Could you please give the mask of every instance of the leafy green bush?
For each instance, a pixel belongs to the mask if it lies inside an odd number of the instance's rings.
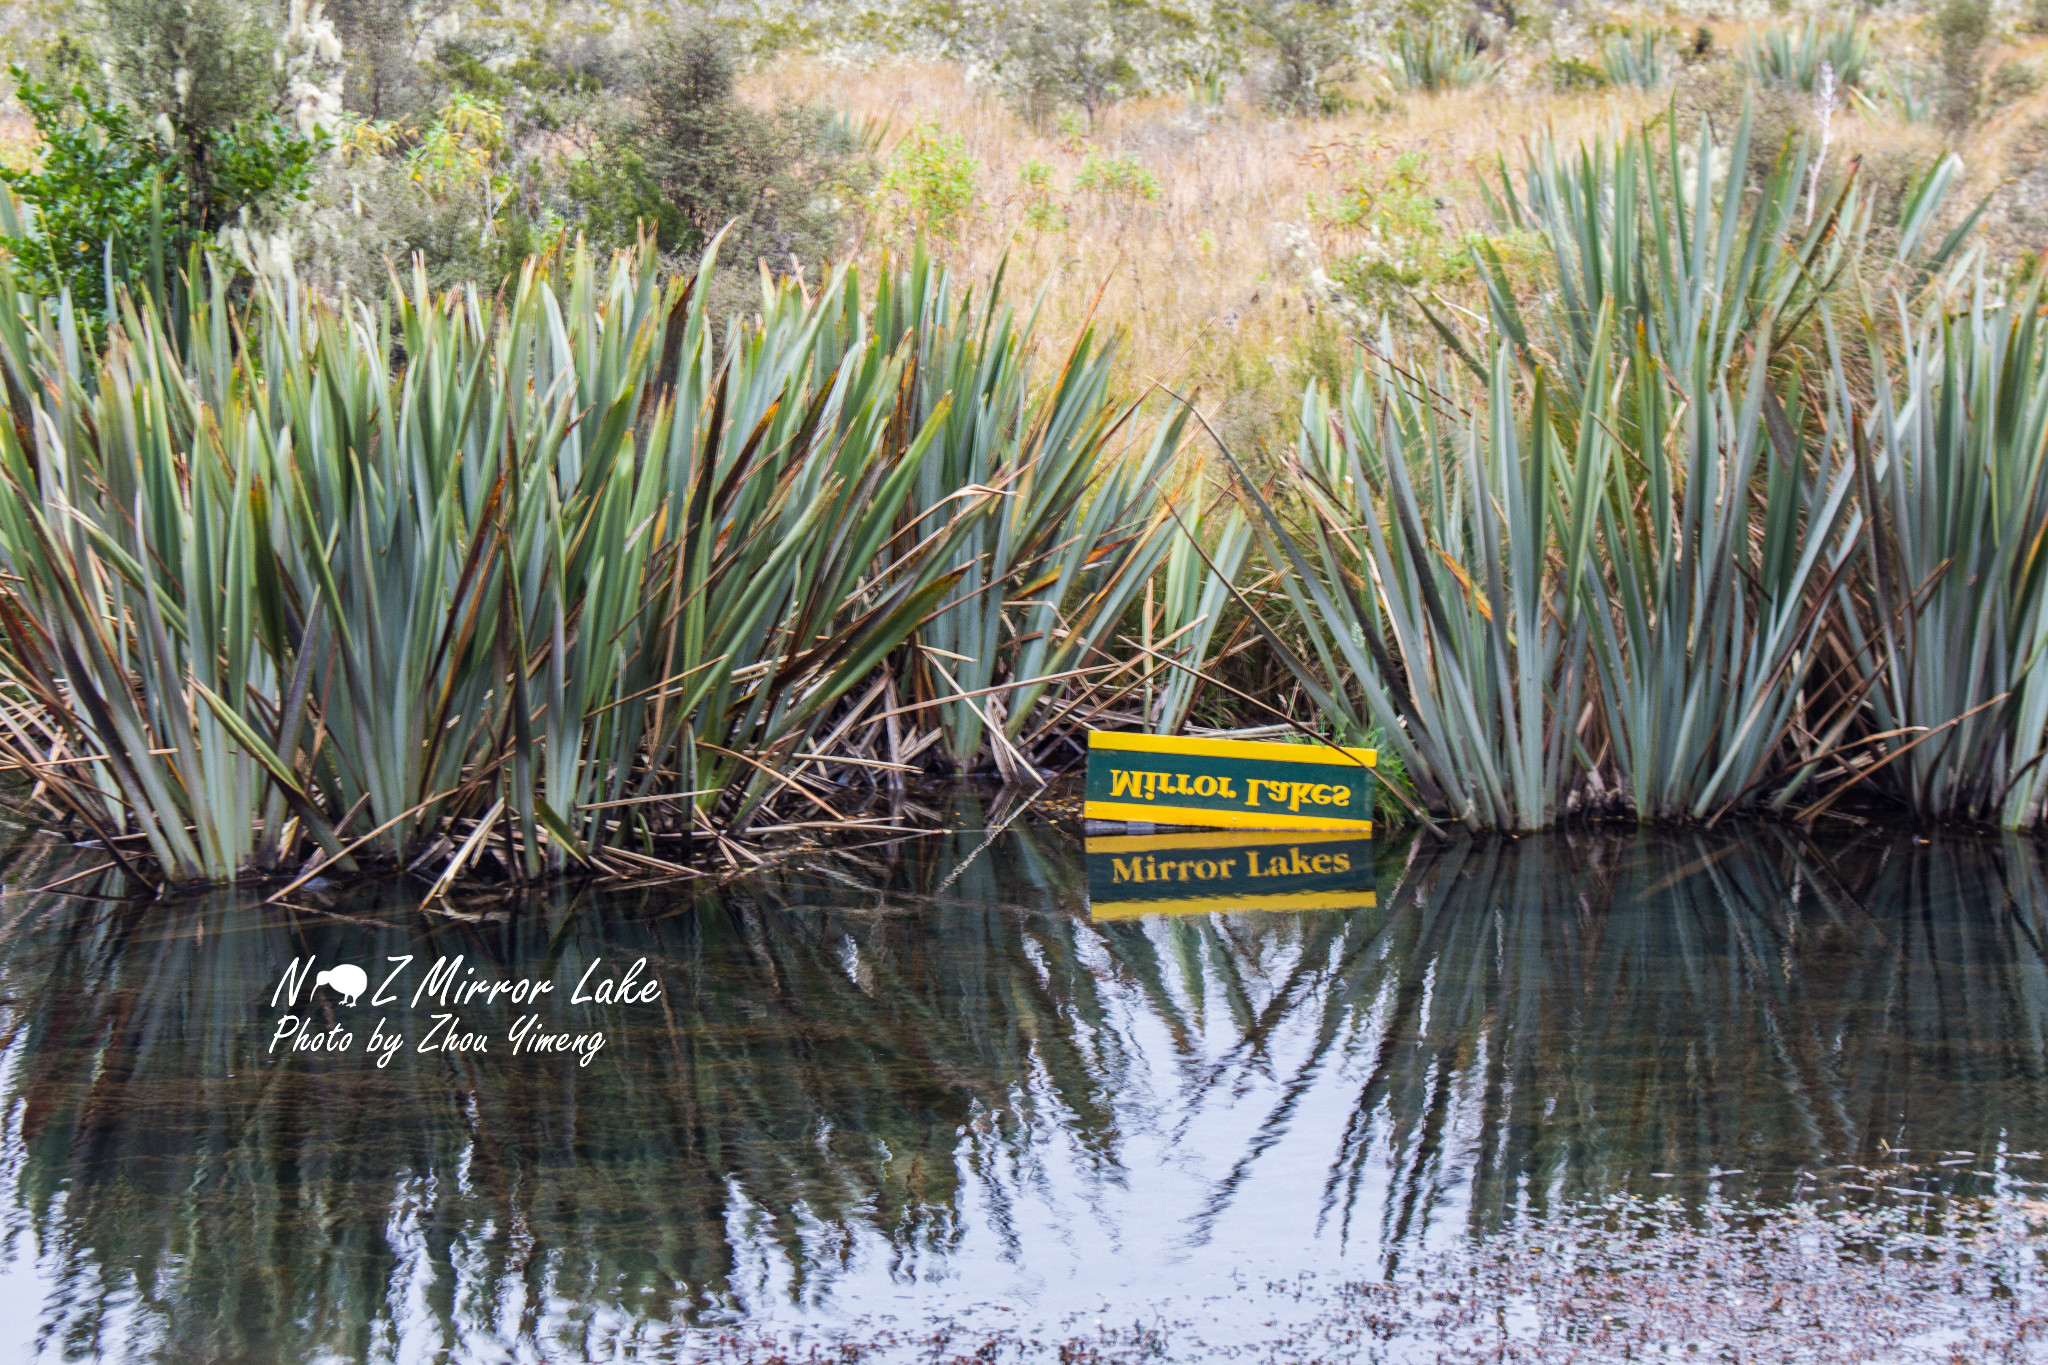
[[[1469,243],[1448,230],[1441,213],[1442,198],[1423,153],[1407,150],[1387,162],[1368,160],[1335,197],[1310,203],[1313,216],[1331,226],[1363,235],[1363,246],[1331,263],[1330,277],[1350,298],[1361,301],[1403,296],[1414,288],[1445,284],[1471,273]]]
[[[1068,225],[1065,213],[1055,200],[1052,185],[1052,167],[1037,158],[1029,158],[1019,169],[1019,178],[1024,188],[1024,220],[1026,226],[1040,233],[1064,232]]]
[[[72,86],[68,99],[16,67],[17,97],[30,114],[43,141],[41,165],[33,171],[0,170],[0,177],[35,214],[21,237],[6,237],[3,244],[40,291],[53,296],[66,289],[88,315],[103,315],[107,300],[104,264],[111,250],[118,273],[133,256],[149,248],[153,204],[159,215],[165,194],[175,199],[183,188],[174,181],[166,187],[158,168],[162,156],[153,139],[135,130],[127,110],[95,100],[82,84]]]
[[[1559,94],[1596,91],[1607,88],[1611,82],[1605,70],[1600,66],[1578,58],[1565,57],[1550,59],[1544,67],[1551,89]]]
[[[1074,182],[1076,192],[1094,194],[1107,203],[1124,207],[1157,201],[1162,190],[1156,175],[1132,158],[1092,149],[1085,155]]]
[[[936,125],[919,124],[898,144],[878,188],[895,221],[922,237],[953,239],[976,203],[980,163],[966,152],[963,135],[942,133]]]
[[[66,288],[88,316],[105,315],[109,288],[139,277],[151,258],[176,260],[188,246],[250,210],[275,209],[303,197],[322,138],[306,137],[271,113],[262,113],[204,133],[199,147],[206,170],[203,192],[193,187],[192,160],[170,154],[157,132],[132,109],[96,96],[81,82],[63,92],[15,67],[17,94],[43,141],[39,165],[31,170],[0,170],[0,177],[30,214],[21,235],[0,239],[38,288],[53,295]]]

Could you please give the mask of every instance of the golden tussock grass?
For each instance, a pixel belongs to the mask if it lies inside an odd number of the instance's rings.
[[[1088,318],[1126,333],[1132,381],[1203,393],[1202,410],[1253,443],[1271,439],[1292,412],[1311,372],[1332,372],[1346,342],[1341,321],[1318,308],[1297,260],[1281,244],[1280,224],[1307,228],[1326,261],[1359,250],[1357,236],[1316,220],[1309,201],[1333,196],[1370,166],[1421,152],[1448,235],[1481,226],[1473,182],[1504,153],[1513,165],[1525,139],[1548,130],[1564,143],[1629,124],[1655,111],[1659,100],[1632,91],[1568,96],[1520,95],[1498,87],[1398,100],[1391,112],[1363,110],[1325,119],[1284,119],[1237,102],[1203,112],[1179,96],[1133,100],[1107,108],[1094,132],[1076,137],[1034,128],[951,64],[900,62],[864,69],[789,58],[752,77],[751,98],[820,103],[855,117],[889,119],[889,145],[920,121],[960,138],[979,165],[979,200],[954,239],[933,246],[968,279],[986,279],[1006,257],[1012,299],[1044,296],[1043,335],[1051,342],[1070,337]],[[1156,202],[1119,205],[1071,188],[1089,150],[1129,158],[1158,178]],[[1033,159],[1051,167],[1054,198],[1068,220],[1064,231],[1038,231],[1025,222],[1030,201],[1019,171]],[[871,259],[908,241],[902,226],[876,220],[863,236],[862,255]]]
[[[1528,68],[1519,79],[1443,95],[1361,100],[1354,112],[1323,119],[1281,119],[1235,98],[1219,109],[1199,110],[1183,97],[1154,97],[1108,106],[1093,131],[1077,136],[1032,126],[951,62],[892,61],[864,67],[796,56],[752,75],[746,93],[757,102],[809,102],[888,123],[887,147],[920,122],[961,138],[978,165],[978,202],[952,239],[932,244],[967,279],[986,279],[1006,257],[1012,300],[1043,298],[1046,343],[1066,339],[1089,318],[1126,334],[1131,381],[1203,393],[1203,411],[1254,445],[1283,439],[1304,382],[1316,373],[1334,377],[1345,360],[1347,324],[1324,309],[1304,278],[1304,262],[1285,247],[1282,224],[1304,228],[1325,263],[1359,251],[1362,238],[1320,219],[1310,207],[1411,153],[1422,154],[1447,243],[1484,224],[1474,183],[1503,156],[1515,167],[1527,142],[1547,134],[1566,146],[1652,118],[1667,108],[1668,92],[1550,93]],[[1950,202],[1956,214],[2008,183],[2048,106],[2047,89],[1996,104],[1957,149],[1966,164],[1965,186]],[[1938,128],[1863,116],[1850,100],[1835,119],[1832,165],[1865,154],[1868,171],[1895,178],[1935,160],[1948,144]],[[1158,178],[1156,202],[1118,205],[1071,188],[1090,150],[1131,159]],[[1041,232],[1025,221],[1031,200],[1019,173],[1032,160],[1047,165],[1065,230]],[[868,262],[909,242],[903,226],[876,217],[863,230],[858,253]],[[1926,50],[1917,19],[1880,25],[1874,36],[1893,51]],[[2048,40],[1988,49],[1985,67],[2048,58]],[[1718,52],[1736,53],[1762,23],[1709,22]]]

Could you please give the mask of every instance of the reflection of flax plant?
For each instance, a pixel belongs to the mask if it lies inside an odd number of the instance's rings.
[[[1960,841],[1817,848],[1780,836],[1608,834],[1386,849],[1377,910],[1091,922],[1071,912],[1081,892],[1071,838],[1025,824],[974,857],[997,812],[968,802],[948,834],[775,871],[696,900],[553,890],[503,920],[386,921],[378,888],[335,906],[345,917],[274,917],[216,896],[173,925],[138,903],[71,900],[25,920],[0,971],[19,1025],[4,1070],[10,1228],[60,1290],[40,1308],[52,1337],[119,1328],[190,1359],[429,1354],[472,1340],[605,1355],[631,1335],[763,1309],[768,1284],[815,1304],[873,1248],[901,1274],[940,1273],[947,1258],[1034,1222],[1029,1204],[1106,1182],[1136,1184],[1132,1145],[1196,1122],[1213,1103],[1265,1105],[1265,1118],[1224,1170],[1197,1180],[1196,1238],[1226,1217],[1278,1142],[1305,1143],[1323,1160],[1329,1230],[1403,1251],[1439,1232],[1447,1208],[1476,1228],[1681,1173],[1680,1194],[1717,1166],[1725,1193],[1785,1197],[1802,1176],[1894,1148],[1984,1151],[2048,1124],[2047,878],[2037,849]],[[556,1026],[604,1028],[608,1049],[589,1070],[489,1055],[265,1055],[280,964],[310,953],[326,964],[457,955],[492,977],[546,974],[566,988],[599,959],[612,972],[645,955],[665,992],[659,1007],[555,1008]],[[366,1030],[376,1010],[340,1011],[324,993],[301,1009]],[[513,1012],[470,1010],[472,1024],[502,1028]],[[1301,1120],[1348,1112],[1341,1132]]]
[[[439,1341],[498,1331],[503,1298],[526,1305],[543,1331],[570,1332],[558,1304],[601,1305],[675,1322],[733,1306],[742,1250],[783,1261],[802,1299],[824,1293],[837,1272],[805,1229],[886,1237],[904,1266],[944,1258],[958,1239],[961,1180],[984,1180],[996,1198],[1047,1133],[1069,1133],[1104,1171],[1119,1165],[1113,1111],[1124,1046],[1089,958],[1102,948],[1097,930],[1046,909],[1075,891],[1068,851],[1013,842],[968,870],[935,938],[917,915],[874,913],[873,898],[926,891],[978,838],[964,833],[917,845],[845,911],[822,909],[815,880],[790,873],[751,883],[739,898],[675,904],[555,893],[509,924],[361,930],[366,920],[258,923],[224,896],[202,903],[161,943],[136,907],[94,905],[10,959],[6,983],[35,1015],[21,1039],[37,1054],[20,1072],[25,1214],[54,1250],[49,1274],[155,1287],[142,1311],[195,1357],[302,1358],[328,1350],[354,1358],[373,1340]],[[420,1055],[406,1048],[381,1070],[362,1054],[267,1057],[279,965],[299,955],[377,962],[412,953],[415,969],[454,953],[497,978],[546,973],[559,984],[549,1027],[608,1031],[601,1063],[565,1077],[561,1059]],[[612,972],[645,954],[666,991],[661,1007],[562,1009],[560,997],[599,956]],[[424,1277],[448,1289],[419,1320],[387,1292]],[[301,999],[323,1028],[338,1021],[365,1031],[379,1010],[338,1011],[328,997]],[[63,992],[94,989],[110,1010],[56,1009]],[[519,1011],[470,1009],[471,1024],[501,1029]],[[428,1012],[386,1008],[416,1042]],[[752,1247],[730,1242],[740,1218],[756,1218]],[[961,1130],[987,1135],[959,1162]],[[1019,1089],[1028,1057],[1046,1083]]]
[[[1650,1185],[1648,1174],[1747,1167],[1744,1187],[1768,1199],[1795,1194],[1800,1172],[1881,1160],[1890,1148],[1998,1151],[2014,1124],[2048,1121],[2048,1078],[2040,1043],[2048,1024],[2048,968],[2038,938],[2048,915],[2039,853],[2014,844],[2009,867],[1969,842],[1824,854],[1793,838],[1648,835],[1453,843],[1418,852],[1383,910],[1382,945],[1352,947],[1315,1001],[1326,1043],[1299,1063],[1298,1085],[1343,1057],[1359,1089],[1326,1189],[1327,1215],[1349,1228],[1372,1216],[1388,1244],[1422,1239],[1437,1208],[1460,1204],[1477,1229],[1625,1188],[1691,1194],[1696,1184]],[[1976,1002],[1961,1019],[1951,996]],[[1374,1021],[1354,1035],[1349,1019]]]

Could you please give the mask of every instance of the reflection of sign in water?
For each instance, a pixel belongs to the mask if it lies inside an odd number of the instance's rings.
[[[1348,834],[1263,832],[1202,832],[1088,839],[1086,847],[1091,914],[1096,918],[1244,910],[1362,909],[1376,904],[1370,839]]]
[[[1370,835],[1372,750],[1091,731],[1087,773],[1085,816],[1096,819],[1255,829],[1350,831]]]

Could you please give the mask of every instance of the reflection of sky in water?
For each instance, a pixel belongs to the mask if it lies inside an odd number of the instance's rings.
[[[1964,1193],[1993,1187],[2015,1153],[2048,1139],[2043,866],[2019,844],[1802,846],[1769,831],[1709,836],[1602,835],[1432,849],[1380,846],[1376,906],[1324,910],[1090,919],[1080,841],[1040,826],[1012,829],[959,872],[977,831],[819,860],[692,903],[671,890],[560,893],[509,916],[421,925],[403,889],[355,892],[317,914],[239,909],[228,897],[162,907],[8,898],[0,920],[16,919],[0,967],[5,1051],[0,1356],[150,1354],[172,1360],[573,1358],[671,1342],[689,1321],[979,1313],[1030,1322],[1157,1303],[1226,1299],[1211,1340],[1270,1307],[1236,1292],[1310,1272],[1368,1275],[1563,1202],[1624,1191],[1781,1200],[1888,1145],[1981,1154],[1940,1176]],[[296,954],[368,964],[408,951],[423,965],[458,952],[493,976],[557,980],[548,1027],[607,1030],[597,1059],[403,1053],[380,1071],[361,1050],[375,1010],[360,1006],[354,1052],[266,1058],[277,974]],[[570,1008],[562,998],[594,960],[600,980],[646,955],[665,989],[658,1005]],[[462,1013],[497,1036],[524,1011],[503,1003]]]

